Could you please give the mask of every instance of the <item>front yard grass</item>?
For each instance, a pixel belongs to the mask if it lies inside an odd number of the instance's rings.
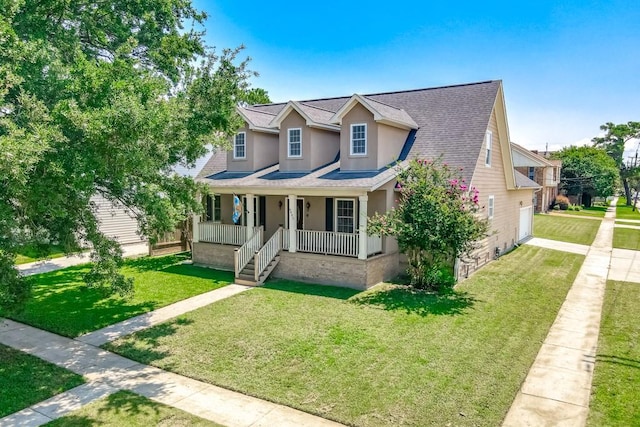
[[[170,426],[196,426],[223,427],[218,424],[195,416],[176,408],[165,405],[127,391],[119,391],[105,398],[101,399],[67,415],[44,425],[50,427],[82,427],[98,425],[102,427],[120,427],[124,426],[131,427]]]
[[[638,320],[638,308],[640,304],[640,284],[623,282],[608,281],[605,296],[592,390],[588,426],[640,426],[640,400],[639,395],[640,373],[640,324]]]
[[[456,291],[446,295],[436,295],[387,284],[362,293],[353,289],[304,284],[279,280],[187,314],[171,321],[104,346],[127,357],[207,382],[293,407],[344,423],[361,426],[500,425],[531,365],[583,260],[583,256],[528,246],[523,246],[487,266],[457,286]]]
[[[615,227],[614,230],[613,243],[613,247],[623,249],[640,250],[640,230],[636,229],[625,228]]]
[[[536,237],[586,245],[590,245],[594,240],[601,222],[591,219],[575,217],[576,218],[536,214],[534,218],[534,228],[533,235]]]
[[[75,337],[84,333],[96,330],[189,297],[222,287],[233,282],[233,273],[220,271],[181,263],[188,257],[184,254],[159,257],[148,257],[126,260],[123,274],[134,278],[135,294],[130,298],[122,298],[118,296],[105,297],[100,291],[88,288],[83,281],[83,274],[90,270],[87,264],[32,276],[32,297],[26,304],[23,311],[16,313],[4,313],[0,310],[0,316],[10,317],[15,320],[68,337]]]
[[[557,214],[555,213],[570,215],[588,217],[593,217],[604,218],[605,214],[607,210],[607,207],[599,206],[594,206],[588,207],[583,208],[579,211],[566,210],[558,211],[553,211],[555,210],[550,211],[550,214]]]
[[[37,247],[30,245],[24,246],[19,249],[15,261],[16,265],[23,264],[40,260],[47,258],[49,259],[58,258],[64,256],[63,250],[58,246],[54,245],[50,247],[47,255],[43,256],[41,251]]]
[[[627,219],[640,220],[640,211],[636,208],[635,212],[632,206],[626,206],[626,197],[619,197],[616,208],[616,219]]]
[[[85,383],[82,376],[78,375],[38,358],[0,344],[0,418],[16,412],[55,395]]]

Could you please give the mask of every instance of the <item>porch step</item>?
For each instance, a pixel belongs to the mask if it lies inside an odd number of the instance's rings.
[[[265,269],[260,276],[257,282],[255,280],[255,269],[253,263],[249,264],[242,270],[237,278],[235,278],[235,283],[243,285],[252,286],[259,286],[263,284],[278,263],[281,258],[277,255]]]

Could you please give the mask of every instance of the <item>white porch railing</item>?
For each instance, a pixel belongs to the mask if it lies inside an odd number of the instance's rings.
[[[304,230],[297,230],[297,250],[301,252],[305,252],[344,256],[356,257],[358,253],[358,235],[353,233],[345,233]]]
[[[367,237],[367,254],[368,256],[382,252],[382,237],[379,235],[370,235],[368,236]]]
[[[258,231],[242,246],[234,251],[234,261],[235,277],[239,277],[240,273],[252,258],[256,251],[262,247],[263,243],[263,228],[259,227]]]
[[[198,227],[199,233],[199,241],[201,242],[223,244],[228,244],[240,246],[246,242],[246,226],[216,223],[212,222],[201,222]],[[254,227],[253,234],[255,235],[260,227]]]
[[[255,270],[255,281],[258,282],[261,274],[278,254],[282,248],[283,229],[280,227],[259,251],[255,252],[254,258]]]

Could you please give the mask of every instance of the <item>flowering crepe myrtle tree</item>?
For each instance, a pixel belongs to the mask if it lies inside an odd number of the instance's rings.
[[[484,237],[488,229],[488,221],[478,217],[479,205],[479,191],[474,187],[470,187],[460,175],[461,169],[455,170],[439,159],[434,160],[414,159],[409,162],[408,167],[399,170],[398,187],[400,191],[397,208],[393,208],[384,215],[376,214],[368,222],[368,232],[372,234],[380,234],[393,236],[397,239],[400,250],[407,255],[409,263],[408,272],[412,286],[440,290],[455,283],[453,276],[453,266],[456,258],[471,251],[475,246],[475,242]]]

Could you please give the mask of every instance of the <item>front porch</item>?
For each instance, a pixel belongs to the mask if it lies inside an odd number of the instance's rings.
[[[219,194],[207,199],[207,211],[201,222],[199,217],[193,217],[194,262],[235,270],[237,282],[261,284],[273,270],[273,275],[317,282],[332,282],[328,280],[318,280],[318,275],[336,274],[344,268],[360,272],[358,279],[346,284],[364,288],[372,283],[365,276],[367,261],[385,254],[394,254],[398,251],[394,240],[367,234],[367,220],[373,213],[386,211],[393,194],[384,190],[349,196],[331,197],[311,194],[297,195],[266,195],[246,194],[237,196],[242,205],[238,208],[242,213],[237,224],[231,222],[234,210],[234,194]],[[296,258],[305,263],[307,274],[302,276],[294,274]],[[310,256],[316,260],[309,263]],[[294,254],[307,255],[301,258]],[[287,267],[290,262],[293,269]]]

